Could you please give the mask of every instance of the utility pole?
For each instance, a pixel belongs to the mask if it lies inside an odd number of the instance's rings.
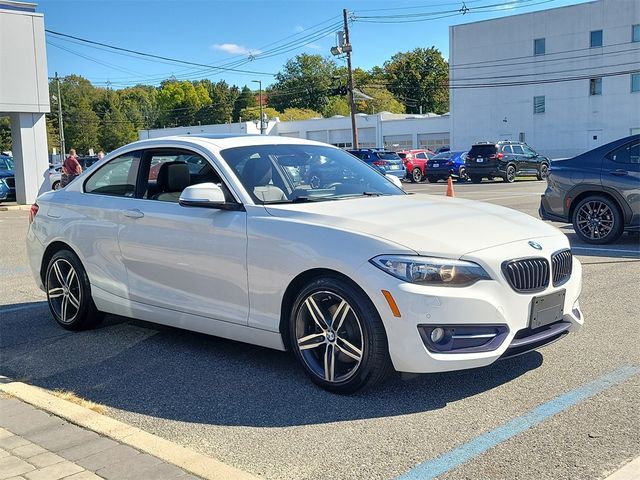
[[[358,135],[356,123],[356,110],[354,98],[353,75],[352,68],[351,55],[352,49],[349,37],[348,13],[347,9],[343,9],[344,28],[345,36],[345,44],[342,50],[346,53],[348,76],[348,87],[350,110],[352,133],[352,149],[358,149]]]
[[[259,85],[259,107],[260,113],[259,111],[260,119],[260,134],[263,135],[264,133],[264,120],[263,111],[262,90],[262,84],[261,80],[252,80],[252,82],[260,84]]]
[[[66,154],[66,149],[64,136],[64,132],[62,112],[62,100],[60,90],[60,80],[56,71],[55,76],[57,87],[58,114],[59,129],[60,147],[60,159],[62,163]]]

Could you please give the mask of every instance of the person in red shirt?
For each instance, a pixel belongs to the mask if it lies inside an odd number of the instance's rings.
[[[73,179],[82,173],[82,168],[78,161],[75,149],[71,149],[68,156],[63,163],[62,169],[61,182],[61,186],[63,187],[70,183]]]

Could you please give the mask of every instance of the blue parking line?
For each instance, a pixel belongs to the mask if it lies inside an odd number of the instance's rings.
[[[396,477],[400,480],[429,480],[454,469],[505,441],[539,424],[549,418],[597,394],[623,382],[640,371],[639,367],[624,367],[604,375],[592,382],[555,398],[539,406],[528,413],[514,419],[505,424],[429,461],[419,464],[403,475]]]

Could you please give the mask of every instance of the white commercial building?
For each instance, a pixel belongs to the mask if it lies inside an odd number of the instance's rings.
[[[621,137],[640,132],[640,0],[599,0],[586,3],[450,27],[450,99],[452,148],[466,148],[475,141],[504,139],[524,140],[538,151],[552,157],[572,156]]]
[[[45,114],[50,111],[44,25],[43,15],[35,12],[36,4],[0,0],[0,116],[9,115],[11,121],[12,147],[15,163],[15,178],[17,203],[24,204],[33,202],[39,193],[49,189],[48,178],[48,153]]]
[[[423,115],[394,114],[386,112],[375,114],[357,114],[356,119],[360,148],[384,147],[395,151],[414,148],[429,148],[433,150],[450,144],[450,116],[429,114]],[[265,131],[266,134],[300,138],[324,142],[343,148],[352,148],[351,122],[350,117],[336,116],[335,117],[281,122],[277,119],[271,120]],[[226,133],[259,133],[259,125],[252,122],[243,122],[230,124],[181,127],[139,131],[140,139],[182,134],[213,133],[221,134]]]

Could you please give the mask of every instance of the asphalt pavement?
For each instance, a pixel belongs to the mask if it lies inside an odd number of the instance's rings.
[[[624,236],[618,243],[604,247],[591,247],[580,243],[567,225],[556,224],[569,236],[575,253],[584,264],[584,286],[580,301],[586,320],[583,330],[540,350],[481,369],[443,374],[397,375],[379,389],[348,397],[329,394],[308,381],[290,354],[114,316],[95,330],[78,333],[63,331],[51,318],[43,297],[27,270],[24,238],[27,227],[27,212],[0,212],[0,275],[0,374],[50,389],[65,389],[107,407],[107,415],[266,478],[323,478],[346,479],[431,478],[423,472],[442,472],[441,478],[577,479],[601,478],[640,454],[640,373],[640,248],[638,237]],[[507,184],[501,182],[455,185],[456,196],[501,204],[535,216],[544,182],[525,181]],[[406,185],[407,191],[444,195],[446,183]]]

